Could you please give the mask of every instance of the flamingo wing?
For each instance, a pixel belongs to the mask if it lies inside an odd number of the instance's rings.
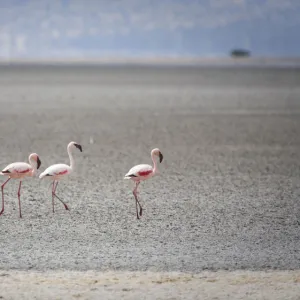
[[[139,164],[141,165],[137,165],[130,169],[128,173],[125,176],[125,178],[140,177],[142,177],[147,176],[153,172],[153,167],[149,165],[145,164]]]
[[[23,162],[17,162],[10,164],[4,168],[1,172],[2,175],[7,174],[24,174],[29,172],[32,171],[32,166],[27,163]]]
[[[65,164],[54,164],[56,165],[49,166],[44,172],[40,174],[40,178],[44,177],[45,176],[57,176],[66,175],[71,173],[71,167]]]

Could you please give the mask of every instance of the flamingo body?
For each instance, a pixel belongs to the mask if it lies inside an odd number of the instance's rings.
[[[133,194],[135,198],[136,202],[136,211],[137,219],[139,219],[142,214],[142,207],[138,199],[137,194],[137,188],[141,181],[144,181],[152,177],[156,174],[158,173],[157,164],[156,159],[155,161],[155,156],[159,157],[161,163],[163,159],[163,156],[161,152],[158,148],[156,148],[151,151],[151,156],[153,163],[153,168],[151,165],[145,164],[140,164],[135,166],[131,168],[125,176],[124,179],[130,179],[136,183],[135,187],[133,191]],[[140,210],[138,213],[138,206],[139,205]]]
[[[36,153],[32,153],[29,157],[29,164],[24,162],[18,162],[12,163],[5,167],[0,173],[0,175],[9,177],[8,178],[1,186],[2,196],[2,209],[0,212],[0,216],[4,211],[4,187],[8,182],[11,179],[19,179],[18,199],[19,201],[19,212],[20,218],[22,218],[21,207],[20,197],[21,195],[21,190],[22,180],[26,177],[33,177],[36,173],[37,169],[40,167],[41,163],[39,157]]]
[[[52,180],[59,180],[72,173],[72,169],[68,165],[64,164],[54,164],[47,168],[44,172],[40,174],[39,178],[41,179],[45,177],[47,177]]]
[[[29,164],[24,162],[16,162],[11,164],[10,164],[6,167],[0,172],[0,175],[7,176],[8,176],[11,178],[18,179],[26,177],[33,176],[34,171],[33,167]]]
[[[137,165],[131,168],[127,174],[125,175],[124,179],[131,179],[134,181],[143,181],[148,179],[154,175],[152,166],[147,164],[139,164],[141,165]]]

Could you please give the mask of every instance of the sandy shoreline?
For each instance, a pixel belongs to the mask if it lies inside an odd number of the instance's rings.
[[[89,271],[85,272],[65,271],[38,272],[34,271],[1,271],[0,298],[5,299],[204,299],[268,299],[272,300],[281,299],[299,299],[300,291],[300,271],[278,271],[262,272],[240,271],[229,272],[225,271],[211,272],[202,272],[197,274],[181,273],[174,272],[170,273],[138,272],[103,272]]]

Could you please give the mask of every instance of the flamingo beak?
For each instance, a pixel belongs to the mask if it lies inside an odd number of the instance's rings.
[[[159,154],[160,164],[163,160],[163,156],[161,152],[159,152]]]
[[[37,168],[38,170],[41,165],[41,159],[40,161],[39,157],[37,157]]]
[[[74,144],[80,151],[81,153],[82,151],[82,146],[78,144]]]

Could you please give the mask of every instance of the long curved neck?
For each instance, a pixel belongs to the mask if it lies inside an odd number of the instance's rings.
[[[151,157],[153,164],[153,174],[156,174],[158,171],[157,165],[157,161],[155,157],[154,153],[151,153]]]
[[[29,163],[32,167],[32,175],[35,175],[37,171],[37,162],[32,159],[31,160],[30,158]]]
[[[69,156],[70,162],[70,167],[73,171],[74,170],[75,164],[73,156],[71,151],[71,147],[69,146],[68,145],[67,150]]]

